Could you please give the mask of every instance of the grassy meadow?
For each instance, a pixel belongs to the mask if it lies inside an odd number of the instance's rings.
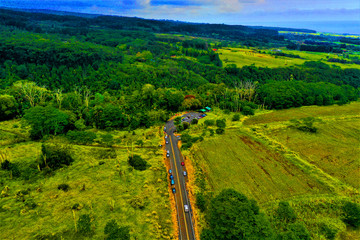
[[[231,64],[235,64],[240,68],[244,66],[255,64],[255,66],[260,67],[267,67],[271,68],[282,67],[287,67],[291,66],[300,65],[307,61],[320,61],[325,63],[329,65],[335,65],[342,68],[353,68],[360,69],[360,65],[354,64],[344,64],[332,62],[327,62],[327,57],[332,58],[339,58],[337,54],[332,53],[308,52],[304,51],[288,50],[284,48],[280,48],[282,52],[290,54],[298,55],[302,58],[293,58],[281,56],[274,56],[270,54],[270,52],[265,53],[261,53],[257,52],[257,49],[239,48],[224,48],[218,50],[220,57],[224,64],[224,66]]]
[[[225,114],[220,110],[216,109],[205,118],[200,120],[198,126],[193,126],[189,133],[193,135],[206,136],[203,141],[197,143],[188,151],[183,152],[189,156],[195,166],[196,178],[194,182],[193,191],[198,192],[204,191],[209,194],[215,194],[226,188],[230,187],[257,201],[268,216],[274,226],[280,226],[273,216],[277,208],[279,201],[288,201],[297,214],[299,220],[305,223],[313,239],[326,239],[321,229],[324,224],[331,226],[337,231],[337,239],[360,239],[360,232],[347,228],[341,219],[342,207],[346,201],[359,202],[360,178],[360,160],[359,155],[360,137],[360,101],[341,106],[311,106],[277,111],[257,110],[255,116],[247,117],[243,116],[238,122],[231,122],[232,114]],[[300,119],[307,117],[316,117],[315,127],[318,129],[317,133],[308,133],[289,127],[291,119]],[[215,127],[204,127],[203,122],[207,119],[226,119],[227,127],[223,135],[209,135],[209,130]],[[204,215],[199,213],[200,226],[204,226]]]
[[[108,221],[115,219],[120,226],[129,226],[131,239],[174,239],[174,230],[171,215],[167,176],[162,149],[157,146],[162,142],[161,132],[158,127],[145,130],[140,129],[133,132],[110,132],[114,137],[115,143],[113,148],[107,148],[98,143],[91,146],[86,146],[71,144],[71,154],[75,160],[71,165],[54,171],[46,175],[36,168],[36,163],[41,151],[41,142],[28,141],[20,142],[12,142],[11,133],[1,131],[2,138],[8,138],[9,144],[5,145],[3,139],[0,151],[13,163],[17,165],[21,173],[20,177],[12,177],[8,171],[0,170],[0,184],[1,188],[0,209],[0,239],[105,239],[104,228]],[[91,226],[92,232],[88,237],[76,232],[75,222],[84,214],[89,214],[91,218]],[[138,154],[148,161],[149,167],[144,171],[139,171],[132,168],[127,161],[129,154]],[[64,137],[56,137],[45,142],[52,143],[63,143],[67,141]],[[71,188],[67,191],[57,189],[59,184],[68,184]],[[7,126],[7,130],[14,131],[13,123]],[[143,148],[138,143],[139,139],[143,141]],[[5,128],[4,121],[0,127]],[[98,135],[105,134],[97,131]]]

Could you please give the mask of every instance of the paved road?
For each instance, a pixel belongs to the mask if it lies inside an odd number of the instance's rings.
[[[168,121],[165,126],[166,126],[166,131],[165,131],[168,135],[166,147],[166,150],[169,150],[170,155],[169,159],[173,177],[176,184],[171,186],[176,188],[175,198],[177,211],[177,215],[179,226],[179,239],[184,240],[195,240],[195,234],[192,219],[192,207],[188,197],[188,194],[186,190],[186,183],[187,177],[184,177],[184,171],[186,171],[186,165],[182,167],[181,162],[184,161],[181,154],[177,144],[178,140],[174,133],[176,129],[174,125],[173,121]],[[190,118],[196,117],[201,114],[195,113],[189,113],[185,116],[192,115],[194,116]],[[189,211],[185,213],[184,205],[189,205]]]

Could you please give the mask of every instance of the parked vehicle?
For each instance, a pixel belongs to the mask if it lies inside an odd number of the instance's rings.
[[[173,175],[170,175],[169,177],[172,181],[174,179]]]
[[[176,189],[174,188],[172,188],[172,193],[176,193]]]
[[[169,159],[170,156],[168,152],[166,155]]]
[[[174,185],[175,183],[173,179],[171,181],[171,185]]]
[[[184,166],[186,164],[183,162],[181,162],[181,165]]]
[[[170,168],[169,173],[170,174],[172,174],[172,170]]]
[[[184,176],[187,176],[187,172],[185,170],[183,173]]]

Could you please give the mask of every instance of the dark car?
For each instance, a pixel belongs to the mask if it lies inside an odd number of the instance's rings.
[[[176,189],[174,188],[172,188],[172,192],[175,193],[176,193]]]
[[[174,179],[173,175],[170,175],[169,177],[172,181]]]

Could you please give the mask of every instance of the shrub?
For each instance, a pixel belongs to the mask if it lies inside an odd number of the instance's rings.
[[[42,169],[46,167],[53,169],[51,170],[55,170],[64,166],[68,166],[69,165],[74,161],[69,152],[70,150],[69,146],[55,145],[43,144],[41,149],[41,153],[39,163],[40,168]]]
[[[355,228],[359,228],[360,226],[360,205],[352,202],[348,202],[343,206],[344,216],[343,221],[347,224]]]
[[[325,223],[322,223],[320,226],[320,232],[327,238],[325,239],[333,240],[335,239],[338,232],[338,229],[333,226],[330,225]]]
[[[254,111],[251,107],[247,106],[245,106],[241,111],[243,115],[247,116],[250,115],[254,115]]]
[[[77,220],[78,232],[84,235],[88,235],[91,231],[91,219],[89,215],[87,214],[82,214],[84,215],[80,215],[78,222]]]
[[[206,201],[203,193],[197,193],[196,196],[196,204],[200,211],[203,212],[206,210]]]
[[[215,121],[213,120],[205,120],[204,122],[205,126],[214,126],[215,125]]]
[[[299,120],[295,119],[290,120],[290,127],[292,127],[304,132],[316,133],[317,132],[317,128],[313,126],[313,125],[316,120],[315,118],[311,117],[306,117],[308,118],[303,118]]]
[[[218,128],[217,130],[216,128],[216,134],[224,134],[225,132],[226,131],[222,128]]]
[[[182,144],[181,148],[182,150],[186,150],[192,147],[192,143],[191,142],[187,142],[187,143]]]
[[[216,126],[219,128],[225,128],[226,127],[226,123],[225,120],[219,120],[221,119],[217,120],[216,121]]]
[[[67,138],[72,142],[80,144],[89,144],[93,143],[96,138],[96,134],[92,132],[80,131],[69,131],[66,135]]]
[[[128,161],[128,162],[134,169],[144,171],[142,170],[146,170],[147,164],[147,163],[141,156],[137,155],[132,155],[134,156],[129,156]]]
[[[70,189],[70,186],[67,184],[59,184],[57,188],[60,190],[62,190],[66,192]]]
[[[113,240],[118,239],[125,240],[129,240],[130,238],[129,228],[127,227],[119,227],[119,226],[115,220],[110,220],[106,225],[104,229],[104,233],[108,235],[107,240]]]
[[[279,202],[279,205],[277,211],[276,209],[276,214],[279,219],[284,221],[287,222],[293,222],[295,221],[297,217],[294,211],[291,206],[290,206],[288,202]]]
[[[6,159],[1,162],[1,169],[9,171],[13,177],[19,177],[21,174],[20,170],[19,170],[17,165],[14,163],[12,163],[8,160]]]
[[[234,114],[234,117],[233,115],[232,121],[239,121],[240,119],[240,115],[238,114]]]
[[[145,202],[144,198],[140,197],[141,196],[138,196],[134,197],[134,198],[130,200],[130,205],[135,209],[141,209],[141,210],[145,208]]]
[[[191,124],[198,124],[198,119],[194,118],[193,120],[192,118]]]
[[[212,129],[210,129],[210,136],[214,136],[214,130]]]

